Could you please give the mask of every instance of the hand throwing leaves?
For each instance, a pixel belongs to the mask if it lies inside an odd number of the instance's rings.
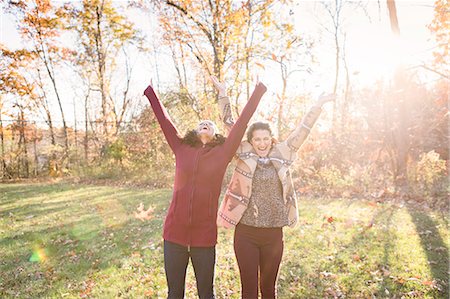
[[[220,82],[217,78],[216,76],[210,76],[211,80],[215,87],[218,91],[219,92],[219,96],[226,96],[226,84],[224,82]]]
[[[135,210],[134,214],[135,218],[136,218],[142,221],[149,220],[153,217],[152,212],[153,214],[154,208],[155,207],[150,206],[146,211],[144,208],[144,204],[142,203],[140,203],[137,209],[137,213]]]

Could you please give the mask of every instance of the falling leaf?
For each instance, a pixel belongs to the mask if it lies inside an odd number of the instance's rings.
[[[265,66],[262,64],[258,62],[255,62],[255,64],[264,70],[265,70]]]
[[[134,212],[134,217],[142,221],[149,220],[153,217],[152,212],[153,214],[154,208],[155,207],[150,206],[146,211],[144,208],[143,202],[142,204],[141,202],[137,209],[137,212]]]

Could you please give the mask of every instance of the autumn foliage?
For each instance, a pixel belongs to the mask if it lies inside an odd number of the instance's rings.
[[[315,59],[315,44],[322,41],[296,32],[292,1],[134,1],[130,8],[111,1],[66,2],[36,0],[32,1],[9,1],[6,10],[16,22],[23,47],[15,49],[1,45],[0,99],[1,177],[5,179],[57,176],[80,177],[86,179],[105,179],[154,186],[167,186],[173,173],[173,158],[152,112],[141,97],[141,89],[150,79],[133,73],[134,66],[142,61],[150,61],[153,83],[182,135],[200,119],[219,119],[215,93],[208,78],[212,74],[227,83],[234,115],[237,116],[252,90],[258,72],[272,69],[280,88],[264,97],[265,106],[258,111],[257,118],[271,121],[276,136],[281,140],[295,127],[314,100],[310,91],[297,88],[296,73],[307,75],[312,69],[322,67]],[[371,197],[380,200],[401,195],[405,198],[442,205],[448,191],[448,102],[449,94],[448,60],[449,29],[447,1],[436,0],[434,7],[434,17],[428,28],[436,43],[432,61],[424,62],[421,68],[400,67],[387,81],[377,81],[369,86],[359,85],[336,71],[335,89],[341,94],[331,110],[325,109],[320,121],[299,154],[300,158],[293,167],[293,175],[298,193],[346,197]],[[146,40],[127,9],[152,17],[151,39]],[[163,70],[173,69],[172,82],[168,83]],[[423,72],[435,74],[435,80],[424,82]],[[342,8],[326,5],[331,17]],[[337,65],[346,66],[344,57],[337,55]],[[338,55],[346,49],[337,44]],[[73,107],[73,117],[67,113],[69,107]]]

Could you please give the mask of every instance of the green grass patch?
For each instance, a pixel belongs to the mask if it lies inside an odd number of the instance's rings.
[[[104,186],[80,185],[65,183],[37,184],[0,184],[0,298],[165,298],[167,291],[163,266],[162,225],[171,194],[170,189],[153,190]],[[448,216],[407,206],[361,200],[341,200],[309,199],[300,201],[300,225],[294,229],[285,228],[285,249],[278,285],[279,298],[448,298],[449,235]],[[240,298],[239,274],[232,247],[233,231],[220,230],[218,243],[215,287],[217,298]],[[155,208],[155,215],[150,221],[142,222],[134,218],[133,213],[140,201]],[[196,298],[196,284],[191,264],[188,268],[186,298]]]

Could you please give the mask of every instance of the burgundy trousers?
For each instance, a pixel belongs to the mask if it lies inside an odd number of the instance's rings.
[[[234,249],[240,272],[242,299],[258,299],[258,277],[262,299],[276,298],[276,285],[278,274],[283,252],[283,235],[282,228],[260,228],[239,224],[236,227],[234,237]]]

